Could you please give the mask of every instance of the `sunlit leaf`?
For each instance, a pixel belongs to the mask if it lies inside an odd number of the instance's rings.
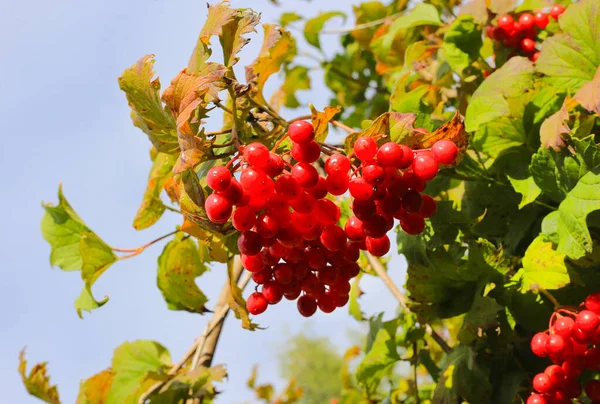
[[[119,79],[119,86],[126,94],[127,100],[132,111],[131,115],[134,125],[146,133],[154,146],[159,152],[172,153],[178,151],[177,133],[175,120],[171,114],[163,105],[159,96],[160,84],[158,78],[154,79],[154,71],[153,67],[154,61],[153,55],[146,55],[130,68],[124,70]]]
[[[238,9],[236,14],[227,24],[223,25],[220,36],[220,40],[223,50],[224,62],[227,67],[231,67],[239,60],[238,53],[250,40],[244,36],[257,30],[254,28],[260,23],[260,14],[257,13],[250,9]]]
[[[523,268],[515,275],[515,279],[521,281],[521,291],[524,293],[537,290],[541,288],[550,290],[555,289],[559,289],[567,285],[571,282],[565,261],[565,255],[555,251],[551,242],[544,241],[543,236],[538,236],[529,246],[523,258]]]
[[[586,84],[575,94],[574,99],[578,101],[583,107],[589,111],[600,115],[600,68],[599,66],[592,81]]]
[[[414,130],[413,125],[415,114],[405,114],[393,112],[386,112],[373,121],[370,126],[361,132],[356,132],[347,136],[344,141],[344,146],[347,153],[352,152],[354,143],[358,138],[363,136],[372,137],[376,137],[380,143],[387,141],[394,141],[398,143],[403,143],[407,141]]]
[[[77,404],[107,404],[108,393],[111,387],[114,376],[114,374],[111,369],[107,369],[81,382],[80,387],[79,394],[77,398]]]
[[[479,56],[480,50],[483,45],[481,29],[472,16],[459,16],[452,24],[444,36],[444,41],[441,48],[443,56],[448,63],[457,74],[462,75],[464,69],[471,65]]]
[[[541,190],[535,182],[534,178],[530,176],[525,179],[517,179],[509,177],[508,178],[516,192],[520,193],[522,195],[522,199],[519,205],[519,209],[532,202],[541,194]]]
[[[306,22],[304,30],[304,35],[307,42],[312,45],[320,49],[320,45],[319,34],[322,29],[327,22],[331,19],[335,17],[342,17],[344,22],[346,18],[346,14],[342,12],[336,11],[329,12],[322,12],[316,17],[310,19]]]
[[[227,266],[230,288],[230,292],[228,296],[228,302],[229,306],[233,311],[236,317],[242,321],[242,327],[251,331],[255,330],[259,326],[252,322],[250,318],[245,299],[243,298],[242,291],[237,284],[237,281],[234,276],[233,260],[229,260]]]
[[[301,105],[296,96],[296,92],[300,90],[307,90],[311,88],[310,78],[308,74],[308,68],[301,66],[294,66],[293,68],[286,70],[285,80],[280,89],[275,93],[273,95],[271,99],[271,105],[274,106],[277,111],[279,108],[275,106],[283,104],[285,107],[292,108],[296,108]]]
[[[327,137],[329,124],[333,117],[341,111],[341,107],[335,107],[326,106],[323,112],[318,111],[312,104],[310,104],[311,114],[312,115],[311,119],[315,134],[315,141],[320,142],[324,142]]]
[[[302,20],[302,16],[294,12],[285,12],[280,15],[279,25],[283,28],[285,28],[290,24],[297,21]]]
[[[207,157],[212,155],[211,147],[212,141],[207,140],[204,134],[203,130],[199,137],[189,134],[179,133],[179,143],[181,147],[181,152],[174,166],[173,171],[176,175],[185,171],[190,170],[202,162],[206,160]]]
[[[215,397],[217,393],[214,384],[216,382],[222,382],[227,375],[226,369],[221,365],[217,365],[209,368],[203,367],[188,371],[181,372],[171,379],[155,394],[150,397],[150,404],[168,404],[184,402],[187,399],[198,398],[202,397],[202,399],[207,401]]]
[[[571,131],[569,127],[565,122],[569,119],[569,113],[568,113],[565,105],[563,105],[561,109],[543,122],[540,129],[540,135],[541,145],[547,148],[551,148],[557,151],[566,145],[563,138],[563,134],[569,134]]]
[[[361,310],[358,300],[363,293],[360,288],[359,283],[363,273],[361,272],[352,282],[352,283],[348,307],[349,314],[358,321],[364,321],[364,314]]]
[[[37,364],[27,373],[27,362],[25,359],[25,350],[21,350],[19,357],[19,363],[18,370],[21,376],[24,385],[27,391],[30,395],[34,396],[47,403],[54,404],[60,404],[59,393],[58,395],[57,387],[50,384],[50,379],[47,373],[47,363],[45,362]]]

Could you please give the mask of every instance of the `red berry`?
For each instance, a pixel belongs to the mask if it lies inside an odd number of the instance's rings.
[[[230,186],[232,177],[230,171],[226,168],[222,166],[218,166],[210,169],[206,176],[208,186],[215,191],[224,191]]]
[[[366,240],[366,247],[368,252],[374,256],[380,257],[388,253],[390,249],[390,241],[387,235],[379,238],[375,238],[367,237]]]
[[[319,176],[317,183],[312,187],[304,189],[309,193],[314,196],[315,199],[322,199],[326,197],[328,193],[327,186],[327,180],[323,177]]]
[[[384,181],[386,176],[386,172],[384,168],[377,163],[373,162],[366,165],[362,167],[362,174],[365,181],[370,184],[374,186],[379,185]]]
[[[249,230],[253,228],[256,222],[256,214],[252,208],[246,207],[239,207],[234,210],[232,216],[232,223],[235,229],[239,231],[244,231]]]
[[[441,164],[453,164],[458,156],[458,149],[454,142],[447,140],[442,140],[435,142],[431,149],[433,155],[436,160]]]
[[[563,370],[567,379],[575,379],[579,377],[582,373],[584,369],[583,362],[581,358],[575,358],[571,357],[566,359],[562,364]]]
[[[427,218],[431,217],[436,213],[437,209],[437,205],[434,199],[430,196],[423,193],[422,198],[423,201],[422,206],[419,215],[423,217],[423,218]]]
[[[551,384],[554,389],[558,389],[562,387],[565,381],[565,373],[561,366],[555,364],[549,366],[545,369],[544,373],[549,376]]]
[[[370,160],[374,158],[377,152],[377,145],[374,139],[370,137],[365,136],[358,138],[354,145],[354,151],[358,158],[364,162]]]
[[[262,171],[251,167],[247,167],[242,170],[240,178],[240,182],[244,190],[252,194],[266,190],[272,180],[267,177]]]
[[[317,170],[311,164],[304,162],[299,162],[292,167],[291,173],[293,177],[301,187],[308,188],[315,186],[319,180],[319,176]]]
[[[566,352],[567,344],[564,338],[557,334],[553,334],[548,337],[546,344],[546,348],[548,355],[562,355]]]
[[[313,125],[309,122],[305,121],[296,121],[289,125],[288,134],[290,138],[293,142],[300,143],[307,143],[313,141],[314,137],[315,137]]]
[[[377,152],[377,160],[380,165],[384,167],[398,167],[402,161],[403,153],[403,149],[397,144],[393,142],[387,142],[380,147]]]
[[[592,380],[588,381],[585,387],[585,391],[587,396],[592,400],[600,400],[600,380]]]
[[[305,295],[298,298],[297,305],[298,310],[301,315],[305,317],[311,317],[315,313],[317,309],[317,305],[316,300],[306,295]]]
[[[535,23],[535,20],[533,15],[529,13],[524,13],[519,17],[518,22],[521,28],[524,29],[529,29],[533,27]]]
[[[265,269],[265,263],[264,258],[262,254],[249,255],[241,253],[240,257],[243,267],[247,269],[250,272],[256,273]]]
[[[404,145],[400,145],[400,147],[402,151],[402,156],[400,161],[397,166],[397,168],[401,169],[405,169],[409,167],[412,163],[414,159],[414,154],[413,150],[409,148],[410,147]]]
[[[335,299],[336,307],[343,307],[347,304],[349,300],[349,296],[348,294],[344,295],[335,294]]]
[[[577,316],[575,321],[577,325],[580,330],[586,333],[590,333],[594,332],[597,328],[600,322],[600,318],[593,312],[589,310],[584,310],[579,312]]]
[[[600,370],[600,348],[594,347],[586,350],[584,354],[583,363],[584,367],[590,370],[596,371]]]
[[[355,241],[363,240],[366,236],[364,232],[363,226],[363,222],[355,216],[351,216],[347,221],[345,227],[345,231],[347,235],[348,239]]]
[[[257,233],[253,231],[243,231],[238,238],[237,245],[239,250],[242,254],[251,255],[255,255],[259,253],[262,248],[262,237]]]
[[[422,208],[423,204],[423,199],[421,194],[417,191],[413,190],[408,190],[402,198],[402,208],[408,213],[419,213]]]
[[[269,152],[268,148],[264,145],[258,142],[254,142],[244,147],[243,154],[244,159],[252,166],[259,166],[269,159]]]
[[[258,315],[266,311],[268,303],[263,294],[259,292],[254,292],[247,298],[246,305],[249,312],[254,315]]]
[[[544,397],[544,396],[537,394],[532,394],[527,400],[526,404],[549,404],[545,398]]]
[[[240,183],[234,178],[232,178],[229,187],[224,191],[218,193],[226,199],[230,204],[238,206],[244,206],[248,202],[249,196],[247,193],[245,193]]]
[[[319,297],[317,303],[320,310],[325,313],[330,313],[334,311],[337,306],[336,303],[336,295],[330,292],[326,292]]]
[[[576,325],[572,328],[571,333],[571,338],[576,342],[582,344],[586,344],[586,345],[591,342],[591,338],[593,337],[592,333],[586,332],[582,330]]]
[[[273,275],[276,282],[281,285],[285,285],[291,283],[294,278],[294,274],[292,268],[289,264],[283,263],[279,263],[274,266],[273,271]]]
[[[332,225],[338,222],[341,213],[339,207],[332,201],[328,199],[321,199],[316,201],[313,212],[317,220],[323,225]]]
[[[336,225],[331,225],[324,228],[321,234],[320,238],[322,245],[330,251],[337,251],[341,250],[344,246],[347,240],[346,234],[344,230],[340,227]]]
[[[300,162],[311,163],[316,161],[319,159],[321,152],[319,144],[313,141],[306,143],[293,143],[291,154],[294,159]]]
[[[383,237],[387,232],[387,222],[382,215],[375,215],[370,220],[363,222],[363,231],[368,237],[377,238]]]
[[[350,160],[345,156],[339,153],[335,153],[328,158],[325,163],[325,170],[328,175],[347,174],[351,167]]]
[[[335,174],[333,175],[329,175],[326,180],[327,189],[330,194],[337,196],[343,195],[347,191],[349,187],[349,179],[348,174]]]
[[[258,216],[256,226],[256,232],[264,239],[272,238],[276,236],[278,232],[279,228],[278,222],[276,218],[270,215],[263,213]]]
[[[291,284],[286,286],[284,289],[284,297],[288,300],[296,300],[300,295],[302,291],[299,285],[293,285]]]
[[[257,272],[253,272],[252,277],[253,281],[257,284],[263,284],[271,280],[272,274],[272,272],[270,268],[266,268],[262,270]]]
[[[279,175],[283,172],[284,166],[284,162],[282,158],[278,155],[272,152],[270,152],[267,160],[261,163],[258,167],[262,169],[268,177],[275,177]]]
[[[293,209],[295,211],[299,213],[306,214],[312,211],[316,202],[315,198],[311,195],[306,192],[302,192],[298,197],[290,201],[290,205]]]
[[[540,55],[540,52],[536,52],[532,54],[530,58],[533,62],[536,62],[538,59]]]
[[[582,387],[580,382],[576,380],[566,380],[562,389],[567,398],[578,398],[582,393]],[[570,404],[570,400],[566,402]]]
[[[302,234],[309,233],[316,227],[320,227],[315,216],[313,213],[304,214],[296,212],[292,212],[291,219],[292,226]]]
[[[355,199],[352,203],[352,210],[357,218],[364,222],[373,218],[376,214],[376,207],[375,203],[371,200],[361,200]]]
[[[280,284],[274,281],[269,281],[263,285],[262,289],[262,293],[266,300],[270,304],[275,304],[279,302],[283,297],[283,290]]]
[[[503,31],[508,32],[512,30],[514,28],[515,24],[513,17],[507,14],[506,14],[499,16],[497,23],[498,27],[500,27]]]
[[[540,393],[546,393],[551,391],[552,390],[554,386],[553,386],[550,378],[551,377],[544,373],[539,373],[534,377],[533,382],[533,386],[534,390]]]
[[[534,17],[534,21],[536,26],[541,29],[545,29],[549,23],[549,19],[547,14],[541,12],[537,12]]]
[[[417,155],[414,160],[412,164],[412,169],[415,175],[420,181],[425,182],[432,180],[436,175],[438,171],[438,164],[436,160],[432,157],[427,155]]]
[[[212,193],[206,200],[205,204],[205,208],[208,218],[214,223],[224,223],[228,221],[232,213],[232,206],[230,202],[225,198],[217,193]]]
[[[596,293],[591,294],[587,297],[585,301],[585,305],[586,309],[595,313],[600,316],[600,292],[596,292]]]
[[[275,182],[275,190],[277,194],[281,196],[284,200],[288,200],[296,198],[300,192],[300,187],[293,175],[285,174],[277,178]]]
[[[560,335],[564,338],[569,338],[571,335],[571,331],[575,323],[575,322],[571,317],[564,316],[557,319],[553,325],[553,329],[555,333]]]
[[[558,20],[559,16],[565,12],[565,7],[559,4],[556,4],[552,6],[549,13],[551,17],[555,19],[556,20]]]
[[[530,343],[530,347],[532,351],[536,356],[540,357],[544,357],[548,355],[548,352],[546,347],[549,336],[548,334],[541,332],[536,334],[535,334]]]
[[[401,199],[395,195],[391,195],[388,193],[383,200],[377,200],[377,213],[384,215],[392,215],[397,212],[400,207],[402,203]]]
[[[521,40],[520,45],[521,49],[526,53],[531,53],[535,51],[535,43],[532,39],[526,38],[525,38]]]
[[[349,189],[350,193],[355,199],[360,200],[366,200],[370,199],[373,193],[373,186],[367,182],[363,177],[354,177],[349,183]]]
[[[420,216],[415,214],[408,214],[400,219],[400,226],[407,234],[412,235],[417,235],[423,232],[425,228],[425,223],[424,219]]]

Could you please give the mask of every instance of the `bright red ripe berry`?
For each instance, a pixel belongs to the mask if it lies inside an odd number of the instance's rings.
[[[290,200],[296,198],[299,194],[301,190],[299,184],[293,176],[288,174],[285,174],[277,178],[275,182],[275,190],[277,194],[281,196],[285,200]]]
[[[365,136],[358,138],[354,145],[354,151],[358,158],[363,161],[368,161],[374,158],[377,152],[377,145],[374,139],[370,137]]]
[[[350,160],[345,156],[339,153],[335,153],[328,158],[325,163],[325,170],[328,175],[347,174],[351,167]]]
[[[305,188],[310,188],[317,184],[319,177],[317,170],[311,164],[304,162],[299,162],[292,167],[291,173],[293,177],[297,182],[301,186]]]
[[[379,257],[383,256],[389,252],[390,248],[390,241],[387,235],[379,238],[374,238],[368,237],[365,239],[367,251],[374,256]]]
[[[595,371],[600,370],[600,348],[594,347],[586,350],[584,354],[583,363],[584,367],[590,370],[594,370]]]
[[[575,358],[571,357],[566,359],[561,366],[564,372],[567,379],[575,379],[579,377],[582,373],[584,369],[583,360],[580,358]]]
[[[533,386],[534,390],[540,393],[546,393],[552,390],[554,386],[553,386],[550,378],[551,377],[544,373],[539,373],[534,377],[533,382]]]
[[[595,292],[597,293],[590,294],[585,300],[585,305],[586,309],[595,313],[600,316],[600,292]]]
[[[591,342],[591,339],[593,335],[592,333],[586,332],[582,330],[576,325],[572,328],[571,333],[571,338],[576,342],[582,344],[587,344]]]
[[[224,191],[230,186],[232,177],[229,170],[223,166],[218,166],[210,169],[206,176],[208,186],[215,191]]]
[[[537,394],[532,394],[527,400],[526,404],[549,404],[545,398],[541,395]]]
[[[418,213],[421,211],[423,204],[423,198],[421,194],[417,191],[413,190],[408,190],[402,198],[402,208],[408,213]]]
[[[259,271],[252,274],[252,278],[255,283],[261,285],[271,280],[272,275],[272,271],[269,267]]]
[[[319,226],[316,219],[315,215],[311,213],[307,214],[302,214],[297,212],[293,212],[291,216],[291,222],[293,227],[299,232],[303,234],[311,232],[314,228]]]
[[[557,334],[553,334],[548,337],[546,344],[546,348],[548,355],[557,355],[559,356],[564,354],[566,350],[567,346],[565,339],[561,336]]]
[[[533,53],[530,58],[533,62],[536,62],[538,59],[540,55],[540,54],[539,50],[538,52]]]
[[[423,232],[425,227],[425,223],[424,219],[420,216],[415,214],[408,214],[400,219],[400,226],[407,234],[412,235],[417,235]]]
[[[298,285],[293,285],[291,284],[286,286],[284,289],[284,297],[288,300],[296,300],[300,295],[302,291],[300,286]]]
[[[251,194],[259,192],[266,189],[269,180],[271,181],[262,171],[251,167],[245,167],[242,171],[240,178],[240,183],[243,189]]]
[[[349,189],[350,193],[355,199],[360,200],[366,200],[370,199],[373,194],[373,186],[366,181],[363,177],[354,177],[349,183]]]
[[[349,179],[348,174],[335,174],[333,175],[329,175],[326,180],[327,189],[329,193],[335,196],[339,196],[344,194],[348,190],[349,186]]]
[[[387,222],[382,215],[375,215],[370,220],[363,222],[363,231],[368,237],[377,238],[383,237],[387,232]]]
[[[575,322],[580,330],[587,333],[590,333],[596,330],[600,322],[600,318],[593,312],[589,310],[584,310],[579,312],[576,318]]]
[[[239,251],[243,254],[250,255],[255,255],[259,253],[262,248],[262,237],[257,233],[253,231],[244,231],[239,235],[237,243]]]
[[[241,253],[240,257],[243,267],[249,271],[254,273],[259,272],[265,269],[265,263],[264,258],[262,254],[249,255]]]
[[[558,20],[559,16],[565,12],[565,7],[559,4],[556,4],[552,6],[549,13],[551,17],[555,19],[556,20]]]
[[[254,315],[259,315],[266,311],[267,307],[268,307],[268,303],[263,294],[259,292],[253,292],[248,298],[246,302],[247,308],[250,313]]]
[[[453,164],[458,156],[458,149],[454,142],[447,140],[442,140],[435,142],[431,149],[433,155],[436,160],[441,164]]]
[[[520,16],[518,20],[519,26],[523,29],[529,29],[533,27],[535,23],[535,19],[533,15],[529,13],[525,13]]]
[[[342,255],[344,259],[345,260],[350,263],[356,262],[359,259],[360,255],[360,250],[357,244],[352,242],[348,241],[342,250]]]
[[[530,343],[530,347],[532,351],[536,356],[540,357],[544,357],[548,355],[548,352],[546,347],[549,336],[548,334],[540,332],[540,333],[535,334]]]
[[[549,366],[545,369],[544,373],[549,376],[551,385],[555,389],[561,388],[565,381],[565,373],[561,366],[555,364]]]
[[[325,313],[330,313],[334,311],[337,306],[336,303],[336,295],[330,292],[326,292],[319,297],[317,301],[318,306],[321,311]]]
[[[315,199],[322,199],[326,197],[328,193],[327,186],[327,181],[324,177],[320,176],[319,177],[317,183],[312,187],[304,189],[309,193],[315,197]]]
[[[588,381],[585,387],[585,391],[587,396],[592,400],[600,400],[600,380],[592,380]]]
[[[557,319],[553,325],[553,329],[555,333],[560,335],[564,338],[569,338],[571,335],[571,331],[575,323],[575,322],[571,317],[564,316]]]
[[[306,214],[310,213],[313,209],[316,202],[315,198],[311,195],[306,192],[302,192],[298,197],[290,201],[290,205],[293,209],[295,211],[299,213]]]
[[[317,309],[317,305],[316,300],[306,295],[305,295],[298,298],[297,305],[298,310],[301,315],[305,317],[311,317],[315,313]]]
[[[363,240],[366,236],[363,229],[363,222],[355,216],[351,216],[346,222],[345,229],[348,239],[355,241]]]
[[[236,230],[241,231],[251,230],[254,226],[256,222],[256,214],[253,209],[246,207],[239,207],[234,210],[232,216],[232,224]]]
[[[535,14],[534,19],[535,25],[540,29],[545,29],[549,23],[549,19],[547,14],[540,12],[539,12]]]
[[[415,190],[419,192],[422,192],[425,188],[425,183],[418,178],[412,170],[408,170],[403,173],[402,180],[406,187],[407,188]]]
[[[331,225],[337,223],[339,219],[341,214],[340,209],[334,202],[328,199],[321,199],[316,201],[314,208],[314,214],[316,218],[321,224],[326,226]]]
[[[253,166],[261,166],[269,157],[269,152],[268,148],[264,145],[260,143],[254,142],[244,147],[243,156],[248,163]]]
[[[349,300],[349,296],[348,294],[344,295],[335,294],[335,299],[336,307],[343,307],[347,304]]]
[[[205,208],[208,218],[214,223],[224,223],[228,221],[232,213],[232,206],[230,202],[225,198],[219,194],[213,193],[206,200],[205,204]]]
[[[362,173],[364,180],[368,183],[372,185],[380,185],[384,181],[386,176],[386,172],[384,168],[378,164],[374,163],[370,163],[362,167]]]
[[[314,132],[314,128],[312,124],[306,121],[296,121],[289,125],[288,134],[292,141],[296,143],[307,143],[313,141],[315,136]]]
[[[276,282],[281,285],[286,285],[290,283],[294,279],[294,275],[292,267],[288,264],[284,263],[279,263],[274,266],[273,271],[273,275]]]
[[[384,167],[398,167],[401,162],[402,162],[403,152],[402,148],[397,144],[393,142],[387,142],[380,147],[377,152],[377,160],[380,165]]]
[[[402,156],[400,161],[397,166],[397,168],[401,169],[405,169],[409,167],[412,163],[414,159],[414,154],[413,150],[409,148],[410,147],[404,145],[400,145],[400,149],[402,150]]]
[[[431,196],[424,194],[422,195],[421,196],[423,201],[421,209],[419,213],[419,215],[423,217],[423,218],[427,218],[431,217],[436,213],[437,209],[437,205],[435,201]]]
[[[521,40],[520,45],[521,49],[526,53],[531,53],[535,51],[535,43],[532,39],[526,38],[525,38]]]
[[[355,199],[352,203],[352,209],[355,216],[359,219],[364,222],[373,218],[376,214],[376,206],[374,202],[370,200],[361,200]]]
[[[345,246],[347,239],[345,231],[340,227],[336,225],[331,225],[324,228],[322,234],[321,232],[320,240],[324,247],[330,251],[339,251]]]
[[[317,161],[319,159],[321,152],[319,144],[313,141],[306,143],[294,143],[292,147],[292,157],[296,160],[301,162],[310,163]]]
[[[270,304],[275,304],[279,302],[283,297],[283,290],[280,284],[274,281],[269,281],[263,285],[262,289],[262,293],[266,300]]]
[[[412,164],[412,169],[415,175],[420,181],[425,182],[432,180],[436,176],[439,167],[437,162],[432,156],[426,155],[417,155],[414,160]]]
[[[264,171],[266,175],[273,178],[279,175],[283,172],[284,166],[284,162],[282,158],[278,155],[272,152],[269,153],[269,158],[258,166],[260,168]]]
[[[277,219],[270,215],[263,213],[258,216],[256,226],[256,230],[259,235],[264,239],[272,238],[276,236],[279,228],[279,225]]]
[[[218,193],[225,198],[231,204],[237,206],[243,206],[247,203],[249,198],[248,194],[244,193],[244,191],[240,183],[234,178],[232,178],[229,187],[224,191]]]
[[[513,17],[507,14],[506,14],[499,16],[497,23],[498,27],[500,27],[503,31],[508,32],[514,29],[515,25],[515,21],[514,21]]]

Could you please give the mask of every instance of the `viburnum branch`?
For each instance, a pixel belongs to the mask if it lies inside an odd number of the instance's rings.
[[[169,233],[159,237],[153,240],[146,244],[136,248],[130,249],[125,249],[121,248],[111,247],[112,250],[118,252],[129,252],[134,254],[124,256],[118,258],[120,259],[125,259],[139,254],[145,250],[148,247],[162,240],[175,234],[181,230],[176,230]],[[182,213],[176,210],[175,211]]]
[[[179,214],[182,214],[182,212],[178,209],[171,207],[167,205],[165,205],[165,209]]]
[[[289,123],[275,111],[271,109],[268,105],[263,105],[259,103],[252,99],[250,99],[250,103],[270,116],[280,125],[286,128],[289,126]]]
[[[224,129],[219,131],[205,132],[204,135],[207,136],[216,136],[231,133],[231,128],[227,129]]]
[[[407,297],[401,292],[387,273],[387,272],[381,263],[373,256],[367,252],[364,253],[374,270],[391,292],[405,310],[409,311],[408,304],[407,306],[408,301]],[[440,347],[444,352],[448,352],[452,349],[444,340],[429,324],[425,324],[426,330],[432,338]]]
[[[230,141],[222,144],[214,144],[210,147],[215,148],[223,148],[231,146],[235,144],[235,141],[233,140]]]
[[[215,101],[214,104],[221,109],[229,114],[233,116],[234,115],[233,111],[224,105],[220,102],[219,101]],[[219,133],[214,133],[217,134],[221,134]],[[227,133],[229,132],[225,132],[223,133]],[[234,104],[235,106],[235,101]]]
[[[340,34],[347,33],[359,30],[361,30],[373,27],[383,24],[388,21],[393,19],[403,14],[403,12],[399,12],[388,16],[375,20],[369,22],[356,25],[352,27],[337,28],[337,29],[322,30],[318,32],[310,32],[317,34]]]
[[[561,306],[560,302],[549,292],[546,289],[542,288],[538,288],[539,292],[545,296],[554,306],[555,310],[559,309]]]
[[[416,404],[420,404],[419,390],[418,385],[418,356],[417,351],[418,345],[416,341],[413,344],[413,356],[412,360],[413,368],[414,383],[415,393]]]
[[[344,153],[344,151],[343,149],[333,145],[330,145],[326,143],[319,143],[319,145],[333,151],[341,153]]]
[[[272,148],[271,151],[274,152],[277,150],[277,149],[281,144],[284,141],[288,138],[288,134],[287,133],[279,139]]]

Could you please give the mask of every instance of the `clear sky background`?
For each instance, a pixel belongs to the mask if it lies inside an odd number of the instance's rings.
[[[164,244],[154,246],[138,257],[113,265],[93,286],[96,297],[110,296],[108,304],[79,320],[72,304],[83,286],[79,274],[49,268],[49,247],[40,235],[41,201],[56,202],[57,185],[62,181],[67,198],[86,223],[111,245],[126,248],[136,247],[172,230],[180,218],[168,211],[158,224],[138,233],[131,224],[145,187],[150,164],[148,152],[151,145],[144,134],[132,125],[124,94],[118,89],[117,76],[144,54],[154,53],[163,89],[187,62],[206,15],[206,2],[195,0],[76,0],[30,1],[0,0],[0,166],[3,180],[0,204],[0,273],[0,384],[3,402],[14,404],[39,402],[27,395],[17,373],[18,352],[26,345],[29,364],[48,360],[52,383],[57,383],[63,403],[75,403],[80,381],[109,366],[113,349],[125,340],[152,339],[165,345],[177,361],[203,329],[209,317],[168,310],[156,285],[156,260]],[[242,329],[233,316],[227,320],[214,363],[226,363],[230,378],[221,388],[220,403],[252,402],[253,395],[244,384],[254,364],[259,364],[259,381],[281,384],[276,363],[277,347],[282,347],[288,336],[302,330],[327,337],[342,350],[350,345],[349,330],[361,327],[342,309],[329,316],[319,313],[307,321],[298,314],[294,305],[288,302],[272,307],[256,321],[268,329],[252,333]],[[351,8],[358,1],[336,0],[322,1],[282,0],[282,7],[275,7],[266,0],[232,0],[232,6],[251,7],[262,13],[263,22],[275,22],[282,11],[294,10],[308,17],[328,9],[344,10],[351,16],[345,25],[352,25]],[[361,299],[365,313],[372,314],[385,310],[390,317],[398,305],[378,279],[366,276],[361,284],[366,294]],[[223,266],[217,266],[196,281],[212,301],[217,297],[226,276]],[[298,94],[302,103],[312,102],[322,110],[330,96],[322,84],[320,71],[312,72],[314,90]],[[244,50],[238,68],[254,60],[262,41],[261,31]],[[394,255],[389,271],[399,284],[404,283],[405,261]],[[329,54],[336,49],[339,37],[329,37],[322,43]],[[288,119],[306,112],[301,111],[282,111]],[[208,130],[220,128],[220,121],[208,122]],[[315,52],[302,39],[298,47]],[[342,26],[342,20],[331,21],[332,28]],[[278,79],[273,78],[268,88],[275,89]]]

